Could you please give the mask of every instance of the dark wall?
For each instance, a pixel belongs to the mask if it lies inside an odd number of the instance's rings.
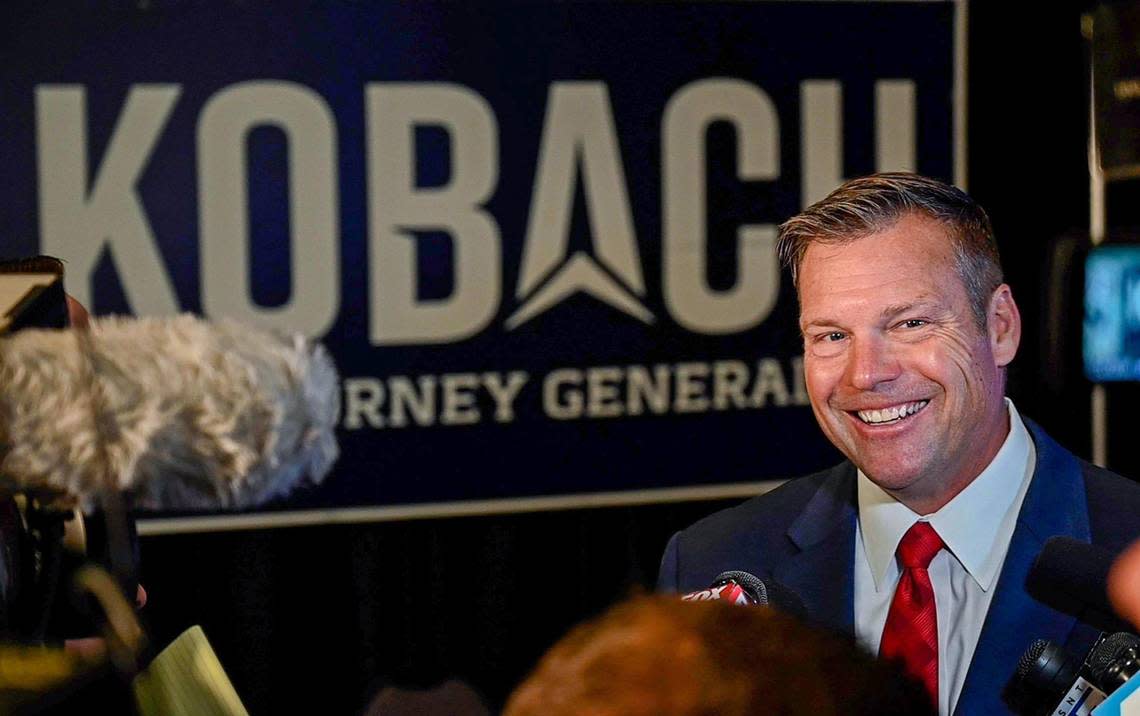
[[[193,623],[201,624],[251,713],[357,713],[382,685],[427,686],[454,675],[474,685],[492,704],[498,704],[549,645],[573,624],[634,591],[653,585],[663,545],[672,532],[728,503],[710,502],[531,514],[144,538],[142,542],[143,581],[151,603],[143,610],[149,632],[160,647]]]
[[[252,713],[297,712],[358,713],[378,687],[387,684],[426,685],[452,675],[466,679],[497,705],[538,656],[564,629],[635,589],[653,584],[661,550],[670,533],[726,503],[694,503],[663,506],[143,538],[142,577],[151,595],[145,618],[160,645],[191,624],[202,624]],[[1088,224],[1084,58],[1079,26],[1081,5],[1034,4],[1032,18],[1010,10],[1005,3],[978,2],[970,7],[969,92],[969,190],[990,212],[1025,325],[1021,355],[1011,373],[1009,391],[1020,407],[1082,456],[1089,455],[1088,387],[1071,361],[1055,376],[1042,343],[1048,259],[1059,236],[1083,234]]]
[[[1068,7],[1034,7],[1030,16],[999,3],[978,2],[970,6],[969,97],[969,192],[989,211],[1002,254],[1007,279],[1022,310],[1024,325],[1022,348],[1010,374],[1009,393],[1025,413],[1035,418],[1063,442],[1085,456],[1090,452],[1088,389],[1077,364],[1079,341],[1071,342],[1058,380],[1049,381],[1048,347],[1042,344],[1048,281],[1048,260],[1055,241],[1065,235],[1085,237],[1088,229],[1089,184],[1087,164],[1088,102],[1084,75],[1087,65],[1080,29],[1080,6],[1069,2]],[[1067,304],[1079,330],[1079,299],[1070,293]]]
[[[1081,361],[1083,258],[1089,247],[1090,192],[1087,142],[1089,117],[1088,46],[1081,33],[1081,14],[1096,4],[1071,2],[1032,9],[1032,16],[999,2],[970,4],[969,191],[989,211],[1002,253],[1007,279],[1022,310],[1025,328],[1020,353],[1010,372],[1008,392],[1021,409],[1079,455],[1088,459],[1092,451],[1090,384],[1083,375]],[[1140,476],[1140,455],[1125,417],[1140,395],[1136,384],[1107,384],[1108,466],[1128,476]],[[1108,184],[1106,226],[1109,241],[1140,242],[1140,181],[1128,180]]]

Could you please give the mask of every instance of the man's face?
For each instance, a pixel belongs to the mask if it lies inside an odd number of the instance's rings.
[[[955,272],[951,242],[941,224],[920,214],[908,214],[886,229],[842,246],[810,245],[799,268],[800,325],[804,335],[806,383],[815,416],[828,438],[874,482],[919,513],[929,513],[941,507],[976,477],[998,451],[1008,432],[1002,369],[1013,358],[1020,333],[1020,318],[1007,285],[999,286],[989,301],[986,331],[979,328],[960,277]]]

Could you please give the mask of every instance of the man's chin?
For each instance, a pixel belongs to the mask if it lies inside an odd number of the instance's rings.
[[[930,469],[909,472],[893,471],[881,471],[878,475],[863,468],[863,473],[875,484],[896,500],[905,505],[918,515],[925,515],[934,513],[947,503],[956,493],[950,493],[929,479],[922,478],[931,474]]]
[[[888,475],[881,477],[877,477],[866,471],[864,471],[870,481],[885,491],[898,498],[904,496],[910,492],[914,491],[915,485],[917,478],[913,476],[903,475]]]
[[[918,492],[917,485],[924,471],[920,469],[904,468],[896,463],[886,464],[879,464],[874,461],[867,461],[861,462],[855,461],[862,471],[870,481],[885,491],[897,497],[912,492]]]

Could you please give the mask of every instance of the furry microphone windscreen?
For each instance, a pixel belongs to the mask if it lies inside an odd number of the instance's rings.
[[[18,492],[72,498],[88,509],[104,490],[128,491],[134,506],[148,510],[202,510],[247,508],[281,497],[300,485],[320,483],[339,454],[333,430],[339,417],[339,382],[333,362],[323,347],[298,336],[280,336],[228,321],[210,323],[189,315],[167,318],[106,318],[93,321],[89,330],[25,330],[0,340],[0,492]]]

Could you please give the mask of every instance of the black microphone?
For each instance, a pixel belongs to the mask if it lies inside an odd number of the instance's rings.
[[[1027,716],[1082,716],[1090,713],[1115,691],[1135,676],[1140,669],[1140,638],[1124,632],[1102,635],[1090,650],[1083,662],[1052,642],[1042,639],[1033,642],[1022,657],[1011,685],[1011,696],[1016,709]]]
[[[1122,633],[1112,635],[1104,639],[1105,644],[1103,664],[1099,660],[1094,667],[1096,671],[1093,675],[1109,693],[1109,697],[1092,712],[1093,716],[1130,716],[1137,713],[1140,703],[1140,641],[1131,635]]]
[[[1128,633],[1120,632],[1103,637],[1094,646],[1086,662],[1090,681],[1108,695],[1126,683],[1140,671],[1140,638]]]
[[[682,595],[681,599],[685,601],[727,601],[734,604],[767,606],[769,603],[767,586],[762,580],[747,572],[733,570],[723,572],[715,578],[709,588]]]
[[[1126,632],[1134,629],[1116,615],[1109,601],[1106,590],[1107,576],[1116,555],[1107,550],[1066,536],[1055,536],[1048,539],[1031,568],[1026,581],[1026,587],[1029,594],[1039,601],[1059,611],[1071,615],[1104,632]]]
[[[686,601],[729,601],[736,604],[770,606],[800,620],[807,621],[807,609],[797,593],[776,580],[762,580],[748,572],[736,570],[724,571],[716,577],[709,588],[685,594],[681,598]]]
[[[1087,709],[1105,699],[1105,694],[1081,674],[1084,664],[1076,657],[1051,641],[1039,638],[1029,646],[1020,659],[1010,687],[1009,695],[1015,710],[1026,716],[1043,716],[1047,715],[1064,716],[1088,713]]]

